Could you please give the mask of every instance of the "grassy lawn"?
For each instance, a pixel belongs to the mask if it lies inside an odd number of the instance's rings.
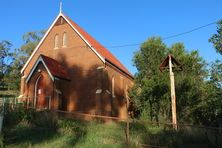
[[[9,148],[57,148],[67,148],[71,147],[84,148],[123,148],[127,147],[137,148],[150,145],[162,147],[170,147],[175,148],[180,147],[197,148],[195,147],[207,148],[214,147],[218,148],[222,146],[222,133],[217,131],[213,132],[209,130],[188,128],[177,131],[172,130],[172,128],[168,127],[152,125],[146,123],[136,122],[132,122],[130,125],[130,142],[127,146],[126,141],[125,130],[126,124],[121,122],[115,122],[103,123],[96,121],[85,121],[62,119],[55,118],[54,113],[43,112],[41,113],[37,112],[37,115],[33,116],[35,113],[29,113],[19,110],[19,111],[8,114],[7,122],[3,129],[4,147]],[[23,114],[23,116],[17,118],[17,116]]]
[[[57,148],[78,147],[82,147],[87,148],[96,147],[100,148],[125,147],[125,137],[124,132],[120,124],[112,123],[107,123],[105,124],[93,122],[85,122],[66,120],[59,120],[59,127],[57,131],[53,131],[44,129],[30,127],[30,125],[24,122],[19,123],[18,125],[14,127],[9,129],[5,129],[4,134],[5,143],[5,147],[37,147],[35,148],[44,147],[46,148],[51,147]]]

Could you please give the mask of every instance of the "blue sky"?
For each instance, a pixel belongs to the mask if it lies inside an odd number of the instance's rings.
[[[222,1],[218,0],[135,0],[63,0],[63,12],[101,43],[107,47],[111,46],[129,44],[140,43],[152,36],[159,36],[164,37],[176,34],[222,19],[222,10],[221,12]],[[1,0],[1,7],[0,12],[1,16],[0,31],[0,40],[7,40],[12,43],[14,48],[18,48],[23,44],[22,35],[27,32],[47,29],[59,13],[59,0]],[[176,42],[183,42],[187,50],[199,50],[201,56],[208,62],[212,62],[217,59],[222,60],[222,56],[216,53],[211,43],[208,42],[209,37],[216,32],[216,25],[213,25],[182,36],[163,41],[169,46]],[[136,68],[132,66],[132,61],[133,53],[139,49],[139,46],[130,46],[132,47],[116,48],[111,48],[109,49],[132,73],[136,73]]]

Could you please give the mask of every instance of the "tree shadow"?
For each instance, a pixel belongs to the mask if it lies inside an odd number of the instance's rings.
[[[112,97],[111,93],[111,81],[105,68],[100,68],[104,65],[93,64],[89,64],[92,65],[86,69],[78,65],[74,64],[70,65],[67,60],[66,56],[60,53],[59,57],[59,61],[65,68],[70,76],[70,81],[63,81],[57,82],[56,88],[63,92],[62,99],[64,102],[62,110],[70,112],[76,112],[88,114],[107,116],[119,117],[120,113],[120,109],[126,106],[126,99],[125,101],[118,85],[115,85],[117,92],[116,90],[115,98]],[[86,121],[89,117],[83,117]]]
[[[4,132],[4,142],[6,145],[10,145],[12,144],[14,145],[28,143],[33,145],[36,144],[52,139],[56,134],[56,132],[51,130],[38,128],[34,128],[26,126],[17,126],[16,128],[8,129],[4,129],[3,134]]]
[[[120,108],[126,107],[126,101],[123,97],[120,90],[119,85],[115,85],[116,89],[115,98],[113,98],[111,92],[111,85],[112,83],[110,78],[109,78],[107,70],[103,66],[105,65],[92,64],[86,69],[79,65],[75,64],[70,64],[67,60],[66,56],[61,53],[58,60],[64,67],[67,71],[70,77],[70,81],[63,80],[57,81],[55,87],[62,92],[62,100],[64,101],[63,106],[60,110],[70,112],[68,113],[60,113],[60,117],[64,118],[81,120],[80,125],[81,123],[81,128],[73,128],[73,136],[68,143],[74,147],[79,141],[83,142],[88,133],[88,124],[83,123],[87,120],[92,121],[93,120],[104,122],[112,120],[110,119],[100,118],[96,118],[88,116],[80,115],[75,114],[75,113],[95,115],[115,117],[120,117]]]
[[[77,63],[75,64],[71,64],[67,60],[66,55],[59,53],[59,57],[55,59],[65,68],[70,78],[69,80],[58,77],[54,78],[53,86],[44,86],[48,93],[52,90],[52,109],[58,109],[64,113],[59,113],[60,118],[65,118],[83,120],[89,120],[110,121],[110,119],[101,118],[96,118],[89,116],[85,116],[85,114],[92,115],[106,116],[119,117],[121,113],[120,109],[126,107],[126,101],[123,97],[120,90],[119,85],[115,85],[116,92],[113,98],[111,94],[112,89],[111,85],[112,83],[110,77],[102,62],[99,64],[95,64],[89,63],[85,68]],[[36,144],[52,139],[57,136],[64,133],[50,132],[47,130],[37,129],[26,127],[22,128],[18,128],[14,130],[10,130],[6,135],[6,144],[18,144],[23,142],[27,142],[32,144]],[[71,132],[72,135],[67,142],[67,145],[75,146],[78,142],[83,141],[88,133],[88,126],[85,122],[81,121],[78,126],[75,124],[73,125],[70,123],[72,127]],[[18,133],[23,133],[19,137]],[[35,80],[38,76],[36,74],[36,78],[33,77]]]

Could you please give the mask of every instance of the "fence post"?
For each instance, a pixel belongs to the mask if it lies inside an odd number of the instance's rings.
[[[2,98],[2,112],[0,114],[0,134],[2,131],[3,121],[4,115],[4,111],[5,105],[4,107],[5,102],[5,98]]]
[[[126,126],[126,136],[127,144],[128,146],[130,142],[129,131],[129,119],[127,119]]]
[[[51,96],[49,96],[48,106],[49,104],[48,108],[50,111],[51,107]]]

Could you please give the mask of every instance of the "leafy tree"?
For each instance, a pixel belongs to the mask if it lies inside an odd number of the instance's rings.
[[[160,72],[159,70],[159,66],[161,62],[164,58],[166,54],[166,46],[162,41],[160,38],[150,38],[148,41],[142,44],[139,51],[135,53],[133,61],[138,70],[138,72],[136,75],[134,90],[133,91],[137,93],[134,96],[136,103],[139,108],[139,110],[144,110],[149,111],[149,115],[151,120],[155,120],[157,121],[159,120],[158,116],[161,108],[161,100],[166,100],[168,96],[164,95],[168,92],[168,85],[166,82],[167,80],[165,74]]]
[[[215,84],[218,88],[222,88],[222,61],[218,60],[216,60],[215,63],[214,62],[211,66],[210,73],[211,71],[211,76],[210,78],[211,82]]]
[[[40,30],[42,31],[28,32],[27,33],[23,35],[23,40],[25,43],[25,44],[21,46],[21,51],[27,55],[27,57],[29,57],[37,45],[38,44],[45,33],[45,30]]]
[[[219,126],[219,124],[222,124],[222,98],[221,100],[222,92],[222,65],[221,61],[217,60],[215,63],[211,64],[210,73],[209,71],[210,76],[208,81],[206,81],[205,90],[204,94],[206,99],[203,101],[198,105],[196,110],[194,110],[194,116],[197,122],[205,125],[212,126]]]
[[[178,120],[182,122],[185,121],[192,121],[195,108],[204,99],[204,79],[207,75],[206,67],[205,69],[206,64],[202,58],[199,55],[197,51],[187,52],[183,44],[181,43],[177,43],[168,48],[162,41],[161,38],[153,37],[141,45],[140,50],[135,53],[133,61],[138,71],[136,74],[135,86],[134,87],[131,94],[134,98],[136,103],[139,110],[143,111],[144,109],[148,111],[147,115],[152,120],[158,121],[163,119],[165,121],[171,119],[171,108],[170,87],[169,72],[160,72],[159,67],[162,61],[166,58],[168,54],[172,54],[183,66],[183,71],[175,72],[175,79],[177,102],[177,106]]]
[[[213,43],[213,44],[215,48],[218,53],[222,54],[222,20],[218,22],[217,31],[217,33],[212,36],[209,40],[209,42]]]
[[[8,84],[8,87],[14,90],[18,90],[20,85],[20,71],[31,54],[41,39],[44,34],[45,31],[38,31],[36,32],[29,32],[24,35],[23,36],[24,45],[22,45],[20,49],[14,49],[10,56],[11,56],[11,62],[10,67],[7,68],[8,73],[7,74],[4,79],[4,82]]]
[[[11,56],[12,54],[10,50],[11,50],[11,48],[12,44],[10,42],[6,41],[1,41],[0,44],[0,83],[1,83],[0,85],[3,85],[3,79],[6,74],[7,74],[9,65],[10,65],[11,61]]]
[[[23,60],[21,60],[21,57],[18,57],[16,56],[20,54],[17,52],[21,51],[18,49],[14,49],[13,53],[12,54],[12,62],[8,68],[8,72],[6,76],[5,74],[4,81],[7,85],[9,89],[15,90],[19,90],[20,82],[20,71],[23,65]]]

